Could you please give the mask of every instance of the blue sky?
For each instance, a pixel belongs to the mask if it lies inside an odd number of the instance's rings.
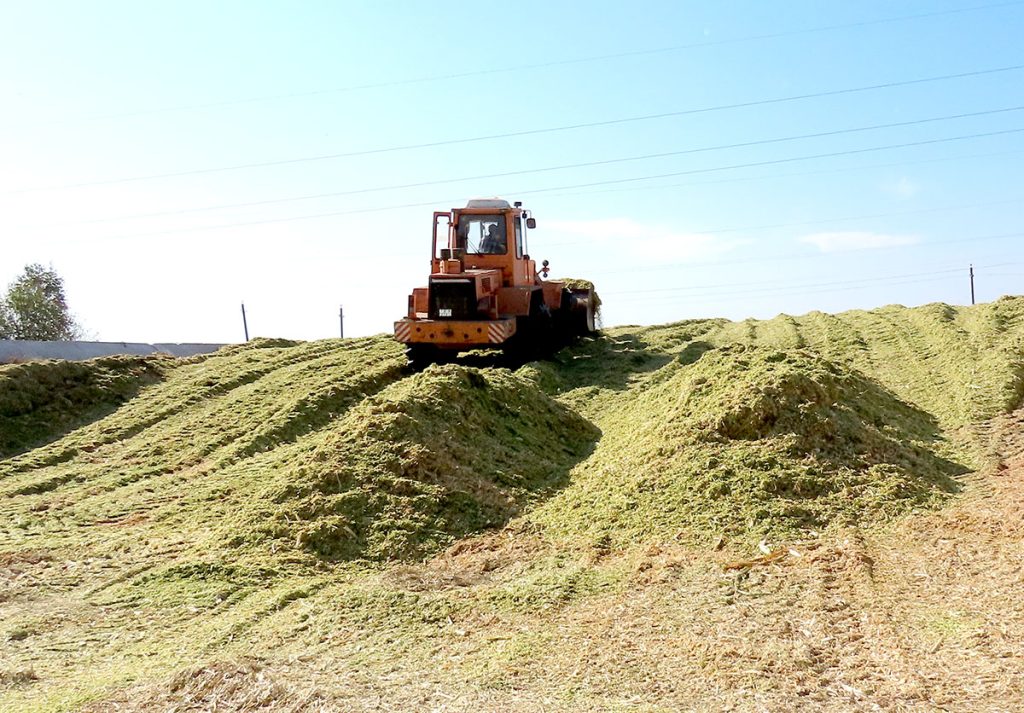
[[[72,306],[93,335],[104,340],[239,341],[239,303],[245,300],[253,335],[313,338],[336,336],[338,305],[345,304],[347,336],[383,332],[404,312],[408,291],[426,281],[430,214],[482,195],[522,200],[538,217],[529,252],[552,262],[552,276],[591,277],[603,294],[606,324],[645,324],[712,316],[736,318],[969,299],[967,265],[976,264],[978,300],[1020,292],[1024,273],[1024,72],[1023,66],[1024,2],[707,2],[630,3],[284,2],[0,2],[0,282],[7,283],[29,262],[51,263],[65,277]],[[550,128],[628,120],[566,131]],[[465,139],[523,132],[527,135],[471,141]],[[900,86],[834,94],[884,84]]]

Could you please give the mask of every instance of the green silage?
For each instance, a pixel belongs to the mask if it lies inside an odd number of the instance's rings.
[[[249,500],[268,475],[259,469],[267,453],[281,454],[306,446],[352,406],[402,376],[404,362],[399,345],[381,338],[342,342],[338,340],[284,345],[260,342],[230,349],[176,367],[166,380],[149,387],[107,417],[81,427],[58,441],[0,463],[0,497],[6,497],[12,515],[4,523],[13,541],[44,536],[61,543],[74,543],[90,535],[89,526],[134,517],[145,523],[126,532],[113,528],[95,538],[102,550],[117,550],[140,529],[151,531],[155,541],[176,541],[183,532],[201,548],[212,532],[211,526]]]
[[[804,350],[783,350],[740,345],[707,350],[694,362],[672,361],[651,374],[633,398],[606,412],[598,421],[604,433],[598,452],[576,471],[573,486],[528,516],[551,533],[609,539],[616,544],[697,533],[745,537],[792,534],[802,529],[821,529],[831,524],[881,520],[911,508],[935,504],[957,489],[954,478],[968,469],[935,453],[934,447],[941,437],[934,419],[855,371]]]
[[[881,522],[913,509],[937,506],[959,489],[959,477],[982,464],[982,451],[970,437],[971,427],[1019,405],[1024,387],[1024,298],[1005,298],[994,303],[967,308],[933,304],[911,309],[896,306],[831,315],[818,312],[763,321],[698,320],[643,328],[608,329],[603,337],[559,356],[559,363],[529,365],[522,372],[599,425],[604,435],[593,455],[573,471],[572,485],[526,518],[555,537],[625,544],[646,539],[787,536],[833,524]]]
[[[42,537],[69,544],[79,542],[97,522],[109,526],[96,543],[101,551],[121,553],[146,544],[179,543],[178,533],[188,533],[189,561],[206,562],[243,557],[253,563],[270,554],[299,561],[422,557],[466,534],[497,527],[566,482],[569,469],[589,453],[600,433],[589,423],[527,381],[502,369],[480,370],[450,365],[405,378],[400,346],[384,337],[346,342],[319,342],[280,346],[259,344],[178,367],[168,381],[155,385],[106,418],[83,427],[51,445],[0,465],[0,493],[18,504],[6,524],[15,541]],[[126,531],[116,526],[126,520],[137,524]]]
[[[145,386],[160,381],[176,362],[172,358],[160,356],[110,356],[81,362],[50,360],[0,366],[0,457],[6,457],[56,438],[77,426],[106,414],[133,397]]]
[[[260,494],[262,504],[272,503],[265,521],[242,517],[255,525],[232,539],[239,546],[269,538],[281,548],[295,546],[332,559],[398,559],[422,557],[464,535],[501,526],[528,505],[566,483],[569,469],[590,451],[599,434],[591,424],[523,380],[503,370],[480,370],[451,365],[434,367],[392,385],[354,407],[317,446],[275,472],[282,475]]]
[[[612,329],[516,371],[464,366],[487,363],[478,358],[409,375],[401,348],[390,336],[313,342],[259,340],[159,368],[152,378],[129,367],[108,390],[118,396],[98,411],[64,405],[103,401],[75,396],[82,380],[48,381],[54,374],[89,367],[54,364],[21,389],[41,395],[16,418],[36,419],[52,442],[0,461],[0,562],[11,562],[13,597],[3,601],[10,661],[39,664],[39,689],[4,690],[0,707],[31,710],[105,700],[112,687],[155,681],[195,662],[259,651],[282,657],[317,652],[375,675],[400,663],[434,666],[438,637],[459,636],[479,621],[509,617],[512,637],[465,659],[489,685],[507,685],[503,662],[527,660],[548,635],[521,629],[523,619],[633,587],[655,543],[753,543],[851,523],[868,527],[954,498],[964,474],[986,463],[974,433],[986,420],[1019,406],[1024,395],[1024,299],[1010,298],[974,307],[932,305],[734,322],[712,319]],[[413,563],[454,543],[458,546],[426,564]],[[92,655],[71,656],[85,640]]]
[[[497,368],[437,367],[415,376],[405,372],[401,347],[388,337],[312,342],[261,340],[182,362],[144,384],[127,402],[46,445],[0,462],[1,533],[11,542],[76,547],[86,542],[102,553],[146,552],[173,545],[193,552],[186,561],[283,559],[303,563],[421,558],[463,536],[504,525],[512,518],[553,537],[619,543],[679,536],[755,538],[850,522],[880,522],[912,509],[936,506],[956,492],[960,475],[981,464],[981,455],[963,430],[1016,406],[1024,389],[1024,299],[1010,298],[969,308],[940,305],[780,317],[765,321],[693,320],[651,327],[619,327],[512,373]],[[46,406],[26,411],[32,418],[49,419]],[[58,387],[50,401],[70,398]]]

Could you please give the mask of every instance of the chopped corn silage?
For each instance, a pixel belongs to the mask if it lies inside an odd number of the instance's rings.
[[[748,539],[850,522],[879,522],[915,508],[936,506],[957,490],[958,476],[979,464],[980,456],[961,431],[1019,404],[1024,384],[1024,299],[1008,298],[976,307],[929,306],[779,317],[765,321],[696,320],[644,328],[618,327],[511,374],[501,369],[433,368],[418,376],[406,374],[400,346],[388,337],[303,343],[263,339],[177,365],[111,413],[32,451],[0,461],[3,534],[13,546],[44,540],[54,547],[90,544],[100,551],[117,551],[143,530],[150,545],[186,539],[208,559],[271,556],[334,560],[424,557],[456,538],[521,517],[523,525],[558,538],[630,543],[650,538],[727,536]],[[129,519],[140,524],[131,531],[96,533],[91,524]]]
[[[152,686],[255,651],[279,662],[308,660],[339,686],[366,680],[369,706],[401,689],[422,707],[420,684],[436,671],[446,684],[437,691],[491,696],[499,685],[510,697],[537,687],[524,673],[535,663],[562,675],[567,647],[579,647],[580,667],[565,678],[570,688],[543,689],[575,708],[578,679],[601,680],[600,706],[625,699],[605,687],[598,629],[617,630],[627,678],[635,643],[657,656],[666,637],[689,627],[692,642],[718,648],[715,618],[700,620],[722,603],[720,622],[735,615],[735,588],[722,601],[713,542],[734,553],[825,527],[820,543],[847,536],[827,528],[857,524],[866,538],[885,535],[867,530],[917,509],[936,508],[955,496],[965,472],[986,462],[977,438],[990,418],[1020,405],[1024,382],[1024,300],[1013,298],[974,307],[932,305],[734,322],[714,319],[611,329],[513,373],[470,360],[409,375],[400,346],[390,336],[304,343],[264,339],[181,362],[126,393],[127,402],[85,410],[68,427],[34,409],[52,443],[0,460],[0,608],[5,627],[4,668],[35,677],[0,689],[3,710],[110,709],[112,700],[150,700],[134,686]],[[787,609],[763,634],[777,640],[793,613]],[[668,599],[655,582],[680,582],[704,572]],[[693,675],[707,671],[706,649],[693,647]],[[657,632],[629,639],[640,621],[655,621]],[[651,680],[651,658],[631,681]],[[746,600],[776,585],[775,571]],[[61,388],[44,387],[50,402],[64,397]],[[774,680],[755,667],[756,683]]]
[[[173,358],[161,356],[112,356],[83,361],[46,360],[0,366],[0,457],[11,455],[57,437],[74,427],[111,410],[133,397],[142,387],[160,380],[175,363]]]

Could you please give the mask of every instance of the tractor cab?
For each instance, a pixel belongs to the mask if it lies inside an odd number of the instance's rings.
[[[535,283],[535,265],[526,251],[526,231],[536,226],[536,222],[517,201],[514,206],[501,199],[475,199],[469,201],[465,208],[456,208],[449,212],[435,212],[432,258],[432,273],[451,272],[456,266],[445,261],[459,261],[459,270],[500,270],[502,286],[521,286]]]

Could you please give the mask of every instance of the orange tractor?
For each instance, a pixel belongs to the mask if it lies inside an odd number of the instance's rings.
[[[465,207],[434,213],[431,270],[427,287],[415,288],[408,299],[408,315],[395,323],[395,340],[407,345],[407,355],[414,368],[449,360],[460,352],[492,347],[526,357],[541,355],[595,330],[596,299],[592,286],[577,287],[578,281],[546,280],[550,267],[545,259],[539,272],[527,251],[527,231],[536,227],[536,221],[519,201],[512,205],[501,199],[471,199]]]

